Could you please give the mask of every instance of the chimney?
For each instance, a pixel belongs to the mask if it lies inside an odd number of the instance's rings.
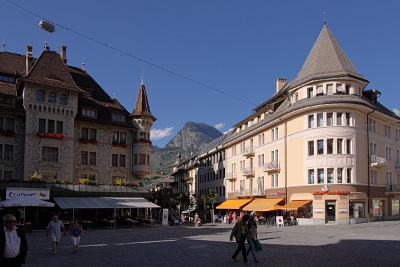
[[[276,83],[276,92],[279,92],[287,83],[287,79],[283,78],[277,78]]]
[[[31,69],[33,65],[32,48],[32,46],[28,45],[26,47],[26,75],[28,75],[28,74]]]
[[[64,63],[67,64],[66,52],[67,46],[61,46],[61,57]]]

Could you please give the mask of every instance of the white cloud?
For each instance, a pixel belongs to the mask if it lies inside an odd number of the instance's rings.
[[[214,126],[214,127],[219,130],[224,128],[225,127],[225,123],[220,123]]]
[[[159,140],[169,136],[172,134],[173,127],[168,127],[164,129],[152,129],[150,132],[151,140]]]

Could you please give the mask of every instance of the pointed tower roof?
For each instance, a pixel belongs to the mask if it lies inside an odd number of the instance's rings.
[[[353,77],[368,82],[362,75],[360,75],[339,44],[325,23],[306,60],[296,78],[288,84],[289,89],[295,87],[301,84],[312,80],[336,77]]]
[[[152,118],[154,122],[155,121],[158,120],[151,114],[146,91],[144,83],[142,77],[142,82],[140,86],[138,95],[137,97],[135,106],[133,112],[129,115],[133,117],[138,116],[147,116]]]
[[[20,79],[21,82],[27,82],[56,87],[73,91],[80,92],[84,92],[77,86],[68,69],[66,64],[63,61],[59,54],[53,51],[48,50],[44,50],[37,60],[28,74],[25,78]]]

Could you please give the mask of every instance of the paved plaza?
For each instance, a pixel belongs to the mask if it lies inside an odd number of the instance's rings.
[[[207,266],[243,266],[243,260],[240,253],[238,257],[239,262],[232,262],[231,257],[237,246],[235,241],[229,241],[229,236],[233,225],[208,224],[196,228],[188,225],[176,226],[109,230],[85,230],[77,253],[73,254],[70,237],[62,236],[57,255],[52,254],[50,238],[45,238],[45,231],[35,231],[31,234],[27,234],[29,249],[26,267],[35,266],[41,267],[54,266],[60,267],[95,266],[182,266],[186,267]],[[262,224],[258,228],[258,237],[263,245],[263,249],[258,255],[259,264],[253,263],[251,255],[248,256],[254,266],[400,266],[400,221],[387,221],[352,225],[339,225],[268,227]]]

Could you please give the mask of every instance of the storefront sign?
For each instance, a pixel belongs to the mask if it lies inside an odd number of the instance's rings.
[[[271,196],[285,196],[286,194],[287,193],[280,191],[278,191],[274,193],[269,193],[266,195]]]
[[[6,199],[12,199],[24,197],[22,198],[32,198],[45,200],[49,200],[50,198],[50,189],[48,188],[7,188],[6,191]]]
[[[348,213],[348,209],[339,209],[339,213]]]
[[[350,193],[350,191],[335,190],[331,191],[321,191],[316,190],[313,194],[316,195],[349,195]]]
[[[314,209],[313,212],[316,213],[324,213],[324,210],[322,209]]]

